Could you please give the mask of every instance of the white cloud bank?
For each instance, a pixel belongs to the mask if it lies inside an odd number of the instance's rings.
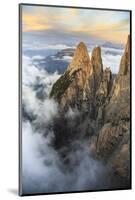
[[[49,134],[45,137],[38,133],[39,132],[34,132],[32,126],[29,122],[23,123],[23,191],[25,194],[36,193],[60,192],[71,191],[75,191],[95,189],[99,189],[105,187],[104,183],[106,171],[105,167],[99,162],[91,158],[89,154],[89,150],[86,143],[80,143],[80,142],[72,144],[76,146],[76,151],[71,151],[68,156],[70,159],[70,164],[68,167],[62,162],[60,157],[58,153],[53,148],[50,144],[51,144],[51,139],[54,137],[53,132],[49,132]]]
[[[26,194],[42,193],[55,192],[76,191],[85,190],[99,189],[109,187],[109,185],[104,183],[105,176],[106,172],[106,168],[99,162],[90,157],[89,146],[86,142],[75,141],[72,145],[69,154],[67,155],[70,160],[70,164],[67,166],[61,159],[59,154],[52,145],[52,142],[55,136],[53,131],[54,130],[47,126],[52,123],[53,118],[58,115],[58,108],[57,103],[49,99],[48,96],[53,83],[58,79],[59,75],[55,73],[51,75],[44,70],[38,68],[33,65],[29,57],[23,56],[23,104],[25,107],[26,113],[32,113],[35,117],[34,121],[27,120],[23,120],[22,129],[23,127],[22,134],[22,183],[23,193]],[[37,85],[42,85],[43,91],[46,95],[45,99],[42,100],[37,97],[37,89]],[[74,117],[79,114],[70,109],[67,113],[67,117],[74,119]]]

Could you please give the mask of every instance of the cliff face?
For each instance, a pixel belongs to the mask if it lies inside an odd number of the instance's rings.
[[[114,174],[121,178],[126,182],[128,182],[130,178],[130,150],[129,152],[130,144],[130,35],[128,38],[124,53],[121,59],[118,75],[115,78],[113,82],[112,78],[112,74],[110,68],[103,69],[102,59],[101,54],[101,47],[95,47],[92,52],[91,58],[90,60],[87,48],[83,42],[79,43],[77,47],[72,61],[63,75],[57,81],[53,86],[52,90],[50,94],[50,98],[54,98],[58,102],[63,113],[70,108],[76,109],[80,111],[80,116],[72,127],[72,133],[80,132],[80,129],[84,135],[88,135],[90,139],[90,150],[94,156],[98,159],[104,160],[113,170]],[[68,138],[70,134],[69,128],[67,131]],[[66,133],[66,124],[64,130]],[[85,129],[81,128],[85,125]]]
[[[130,165],[130,72],[130,39],[128,35],[128,38],[124,54],[123,55],[120,63],[119,72],[115,79],[113,83],[112,90],[111,90],[109,103],[105,106],[104,113],[104,124],[100,131],[99,132],[97,143],[97,154],[103,158],[109,160],[110,164],[114,170],[116,174],[118,174],[125,178],[130,177],[130,169],[129,171]]]

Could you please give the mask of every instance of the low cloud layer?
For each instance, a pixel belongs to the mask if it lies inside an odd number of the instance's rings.
[[[55,136],[53,128],[53,119],[59,115],[58,106],[54,100],[50,100],[48,97],[51,88],[53,84],[60,76],[56,73],[50,75],[44,70],[33,65],[30,57],[23,56],[23,107],[24,111],[22,129],[22,176],[22,188],[24,194],[43,193],[58,192],[75,191],[99,189],[104,189],[109,187],[109,181],[106,177],[107,171],[106,167],[100,162],[93,159],[90,155],[89,146],[88,142],[84,140],[82,141],[76,140],[72,142],[70,146],[70,150],[63,146],[59,152],[54,148],[53,143]],[[71,120],[72,120],[79,115],[78,111],[76,110],[69,109],[65,116]],[[66,157],[66,162],[61,156],[61,152],[69,151]],[[40,88],[42,90],[39,92]]]
[[[33,61],[37,61],[40,60],[40,63],[44,65],[45,65],[45,58],[49,55],[51,55],[52,61],[61,61],[61,62],[64,61],[68,63],[71,62],[71,57],[69,56],[64,56],[61,58],[53,56],[59,51],[63,49],[71,48],[75,48],[76,47],[72,45],[62,44],[52,44],[48,45],[43,43],[45,42],[38,42],[28,43],[26,42],[28,41],[24,42],[24,46],[23,51],[24,49],[25,54],[29,54]],[[109,43],[110,44],[106,44],[106,46],[102,45],[104,46],[101,45],[102,55],[103,64],[104,68],[109,67],[112,71],[112,73],[117,74],[119,70],[119,68],[120,60],[124,50],[122,47],[123,46],[113,45]],[[92,51],[92,50],[95,46],[96,45],[86,43],[88,48],[89,54],[90,56]],[[60,67],[60,62],[58,65],[54,66],[59,69]],[[51,66],[49,66],[50,68],[55,67]],[[53,69],[53,73],[55,70],[56,69]],[[54,65],[54,63],[52,62],[52,65]],[[99,45],[101,44],[96,44]],[[61,69],[60,71],[62,71]],[[32,73],[34,73],[33,71]],[[57,72],[57,69],[56,70]]]
[[[44,137],[40,134],[38,132],[34,132],[30,123],[26,122],[23,125],[23,184],[23,189],[24,193],[38,193],[43,192],[41,193],[54,192],[75,191],[97,189],[99,189],[107,187],[107,183],[105,187],[104,182],[106,173],[105,168],[101,163],[92,159],[89,154],[89,150],[86,143],[82,143],[78,142],[74,143],[74,149],[76,146],[76,151],[69,153],[68,157],[70,158],[70,163],[68,166],[63,163],[57,151],[52,148],[50,144],[54,136],[52,132],[49,132],[48,136]]]

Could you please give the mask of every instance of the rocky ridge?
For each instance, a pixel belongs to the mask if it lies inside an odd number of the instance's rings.
[[[83,135],[88,137],[90,142],[90,151],[94,158],[104,161],[113,171],[113,177],[115,176],[123,182],[122,187],[130,186],[130,35],[128,38],[124,53],[121,59],[119,71],[114,80],[112,80],[112,74],[110,68],[103,69],[103,67],[100,47],[95,47],[92,52],[91,60],[89,56],[86,45],[82,42],[76,48],[73,59],[65,72],[56,82],[53,86],[50,94],[50,98],[54,98],[59,103],[62,116],[63,124],[65,119],[63,113],[67,112],[70,108],[79,110],[79,117],[76,118],[75,122],[70,124],[72,127],[72,131],[64,124],[62,131],[57,131],[58,140],[62,140],[66,144],[68,140],[72,140],[74,136],[81,132]],[[64,139],[67,132],[66,140]]]

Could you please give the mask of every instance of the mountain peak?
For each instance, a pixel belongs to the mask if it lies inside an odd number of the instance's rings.
[[[84,42],[80,42],[77,46],[77,48],[83,49],[82,48],[88,49],[87,48]]]
[[[120,64],[119,75],[126,75],[130,70],[130,35],[128,35],[127,41],[124,53],[121,60]]]
[[[86,45],[82,42],[80,42],[77,46],[77,47],[75,51],[73,59],[71,63],[68,67],[68,69],[69,71],[74,70],[81,68],[82,68],[89,65],[90,64],[90,60]]]
[[[125,50],[128,54],[130,51],[130,35],[128,35],[126,46]]]
[[[92,52],[91,59],[91,61],[94,65],[95,61],[99,62],[102,61],[101,54],[101,50],[100,46],[98,46],[94,48]]]

